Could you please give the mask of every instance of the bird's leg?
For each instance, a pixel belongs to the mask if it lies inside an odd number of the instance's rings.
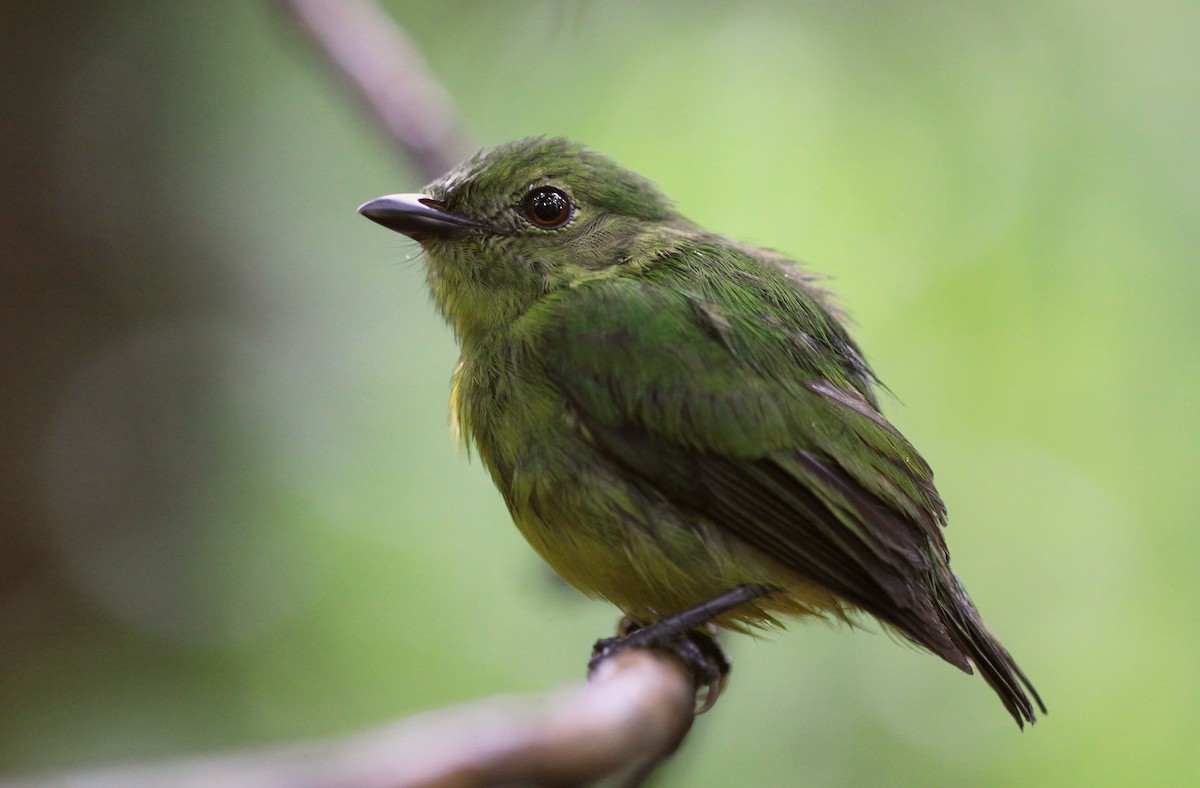
[[[714,704],[722,689],[730,668],[730,664],[716,641],[717,629],[711,622],[716,617],[758,597],[771,593],[773,589],[767,586],[754,584],[740,586],[693,607],[649,625],[643,626],[627,618],[623,621],[617,636],[598,640],[594,645],[589,667],[589,674],[604,660],[625,648],[636,647],[660,650],[672,654],[682,661],[691,674],[698,689],[702,687],[708,689],[698,713],[702,713]]]

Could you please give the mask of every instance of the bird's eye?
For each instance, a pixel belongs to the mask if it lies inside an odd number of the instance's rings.
[[[527,196],[523,204],[526,216],[538,227],[545,229],[557,229],[567,224],[572,218],[574,206],[569,196],[562,190],[549,186],[536,189]]]

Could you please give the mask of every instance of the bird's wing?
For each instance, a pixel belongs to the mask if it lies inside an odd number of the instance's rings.
[[[948,639],[931,597],[931,576],[946,553],[940,530],[945,515],[927,464],[875,408],[865,365],[840,325],[819,302],[802,296],[796,283],[751,276],[743,286],[721,287],[685,279],[617,278],[595,281],[551,295],[523,323],[532,348],[596,445],[614,461],[682,509],[704,517],[964,668],[962,654]]]

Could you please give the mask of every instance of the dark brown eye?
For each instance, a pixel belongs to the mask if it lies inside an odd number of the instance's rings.
[[[524,208],[526,215],[536,226],[546,229],[555,229],[563,226],[569,222],[572,217],[574,207],[568,195],[561,190],[553,187],[542,187],[531,192],[524,201]]]

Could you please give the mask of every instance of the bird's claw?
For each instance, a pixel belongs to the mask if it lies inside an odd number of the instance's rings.
[[[700,628],[681,631],[666,621],[641,628],[627,618],[622,621],[616,636],[595,641],[589,665],[589,676],[605,660],[627,648],[644,648],[664,652],[677,658],[688,671],[698,692],[703,689],[695,713],[700,714],[712,708],[724,688],[731,666],[717,642],[718,629],[709,623]]]

